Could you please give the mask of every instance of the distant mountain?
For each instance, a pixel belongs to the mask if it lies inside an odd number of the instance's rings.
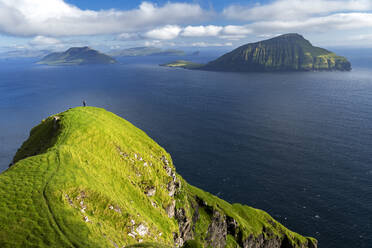
[[[20,49],[18,50],[13,50],[0,53],[0,58],[38,58],[43,57],[52,52],[49,50],[38,50],[24,49]]]
[[[215,60],[210,62],[200,69],[206,70],[227,71],[328,71],[332,70],[351,71],[351,63],[344,57],[339,56],[325,49],[314,46],[302,36],[298,34],[286,34],[274,38],[254,43],[244,45],[222,56]]]
[[[219,71],[261,72],[286,71],[331,71],[335,70],[344,71],[351,71],[351,64],[346,58],[338,55],[325,49],[314,46],[302,36],[298,34],[286,34],[274,38],[254,43],[244,45],[222,56],[215,60],[210,62],[205,65],[201,65],[197,67],[193,66],[191,67],[182,65],[176,66],[174,62],[169,64],[171,67],[179,67],[193,69]],[[184,61],[184,64],[192,64],[192,62]]]
[[[46,56],[38,62],[38,64],[53,65],[72,65],[93,64],[111,64],[116,63],[115,59],[107,55],[95,50],[88,47],[73,47],[64,52],[52,53]]]
[[[181,50],[169,49],[164,49],[153,47],[133,47],[135,48],[131,48],[120,50],[113,50],[110,54],[111,56],[116,57],[124,57],[145,56],[164,55],[164,56],[171,55],[175,55],[180,56],[185,55],[185,52]]]

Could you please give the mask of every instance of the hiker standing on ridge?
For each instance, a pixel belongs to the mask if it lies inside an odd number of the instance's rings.
[[[87,101],[83,100],[83,106],[86,107],[86,102]]]

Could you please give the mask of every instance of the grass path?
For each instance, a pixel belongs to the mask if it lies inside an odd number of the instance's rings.
[[[50,200],[47,195],[47,190],[50,183],[53,179],[58,173],[60,165],[60,155],[58,151],[55,151],[56,155],[56,165],[57,165],[52,174],[46,182],[44,186],[42,195],[44,199],[46,206],[47,204],[48,215],[50,215],[49,222],[50,220],[50,224],[61,237],[63,241],[64,239],[70,248],[71,247],[76,248],[76,244],[75,246],[69,239],[67,235],[66,235],[58,222],[54,212],[53,211],[50,202]],[[51,166],[53,166],[53,163],[49,163],[48,171],[49,171]]]

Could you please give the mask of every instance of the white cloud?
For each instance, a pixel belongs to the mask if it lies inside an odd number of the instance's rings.
[[[178,3],[167,3],[160,7],[148,2],[144,2],[136,9],[124,11],[114,10],[115,9],[98,11],[86,10],[82,10],[61,0],[0,0],[0,33],[4,33],[17,36],[33,36],[37,35],[50,36],[94,35],[120,33],[131,32],[163,25],[174,24],[190,23],[190,21],[199,21],[205,19],[210,14],[202,10],[200,6],[196,4]]]
[[[239,40],[245,38],[247,35],[252,33],[252,29],[245,25],[243,26],[231,25],[229,25],[224,27],[219,37],[223,39],[234,40]]]
[[[59,40],[54,38],[42,36],[36,36],[36,37],[32,39],[29,43],[34,46],[48,46],[60,44],[62,42]]]
[[[221,26],[210,25],[204,26],[203,25],[197,26],[186,26],[184,29],[179,26],[172,25],[168,25],[163,27],[151,30],[145,33],[142,37],[152,39],[169,40],[177,38],[181,36],[184,37],[216,37],[224,39],[237,40],[241,39],[246,37],[246,35],[252,33],[252,30],[246,26],[239,26],[235,25]],[[125,37],[132,36],[129,34],[125,34]]]
[[[362,35],[357,35],[349,37],[349,40],[354,41],[372,41],[372,34],[360,34]]]
[[[252,30],[247,26],[246,26],[228,25],[223,28],[223,33],[226,35],[246,35],[252,33]]]
[[[230,46],[234,45],[230,42],[224,43],[217,43],[201,42],[194,42],[196,43],[192,43],[191,46],[196,47],[217,47]]]
[[[217,37],[225,39],[238,40],[242,38],[246,37],[246,35],[252,33],[252,30],[245,26],[231,25],[223,26],[219,26],[210,25],[206,26],[189,26],[185,27],[182,33],[182,36],[189,37]]]
[[[178,26],[176,25],[167,25],[165,26],[160,28],[154,29],[149,31],[144,34],[144,37],[152,39],[169,40],[178,37],[182,29]]]
[[[267,4],[258,4],[250,6],[244,6],[232,5],[224,9],[223,13],[226,18],[239,20],[249,22],[243,27],[247,30],[247,34],[252,33],[258,36],[270,33],[276,33],[297,32],[302,33],[327,32],[337,30],[341,31],[351,30],[355,30],[372,27],[372,13],[369,12],[372,10],[372,0],[280,0],[276,0]],[[236,31],[237,34],[242,34],[242,32]],[[339,32],[340,37],[343,34]],[[226,38],[230,38],[227,34]]]
[[[265,32],[302,32],[304,29],[308,32],[314,31],[321,32],[326,32],[330,30],[352,30],[356,29],[372,27],[372,13],[343,13],[339,14],[333,14],[328,16],[322,17],[313,17],[306,20],[300,21],[266,21],[258,22],[248,25],[257,33],[264,31]]]
[[[185,28],[184,29],[182,33],[182,36],[189,37],[199,37],[216,36],[220,34],[220,33],[223,29],[223,27],[219,26],[210,25],[206,26],[188,26]]]
[[[223,13],[226,18],[248,21],[271,20],[301,20],[306,19],[310,16],[319,15],[327,15],[332,13],[368,11],[372,9],[372,0],[297,0],[277,0],[268,4],[249,6],[232,5],[224,9]]]
[[[271,37],[275,34],[293,32],[303,33],[314,42],[318,40],[325,40],[331,45],[342,39],[346,42],[351,43],[350,36],[366,44],[371,41],[369,37],[365,35],[372,27],[372,0],[271,0],[264,4],[232,5],[227,7],[220,13],[204,10],[197,4],[183,3],[170,1],[162,5],[144,2],[136,8],[128,10],[117,10],[113,9],[96,11],[90,10],[83,10],[66,2],[68,0],[0,0],[0,34],[6,34],[6,36],[31,37],[28,40],[24,39],[23,43],[36,48],[43,46],[54,46],[71,45],[66,39],[71,36],[100,35],[113,35],[112,43],[133,43],[164,44],[168,46],[170,41],[180,42],[184,41],[187,45],[206,46],[215,46],[232,44],[224,41],[248,40]],[[104,41],[97,39],[100,46],[111,46],[112,44],[103,44]],[[235,25],[229,25],[228,20],[238,20]],[[211,25],[211,18],[215,18],[215,24]],[[202,22],[208,19],[208,25]],[[261,2],[259,1],[245,1],[249,2]],[[89,41],[89,37],[83,37]]]
[[[142,44],[145,46],[150,47],[162,47],[167,48],[176,46],[180,45],[174,42],[167,41],[161,40],[163,41],[157,40],[152,40],[150,41],[146,41]]]
[[[154,41],[145,41],[144,46],[149,47],[159,47],[163,46],[163,43],[161,41],[157,40],[152,40]]]
[[[141,39],[140,35],[137,33],[123,33],[119,34],[116,38],[118,40],[137,40]]]
[[[236,41],[246,38],[246,35],[220,35],[219,38],[233,41]]]

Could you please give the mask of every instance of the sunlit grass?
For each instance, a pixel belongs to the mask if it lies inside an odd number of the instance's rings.
[[[173,200],[167,188],[167,184],[172,178],[167,174],[161,157],[165,156],[173,169],[172,159],[168,153],[142,131],[123,119],[103,109],[90,107],[78,107],[48,118],[32,130],[29,138],[18,151],[14,159],[15,164],[0,176],[0,247],[159,247],[172,247],[174,242],[173,233],[179,233],[178,221],[169,217],[165,209]],[[189,185],[177,174],[182,186],[175,196],[177,208],[184,208],[187,216],[191,219],[195,209],[196,199],[204,201],[208,205],[199,208],[199,217],[195,225],[195,239],[201,243],[189,243],[189,245],[202,244],[206,237],[206,232],[211,221],[210,209],[214,209],[237,220],[245,238],[251,235],[257,236],[265,229],[281,237],[288,236],[293,244],[305,243],[307,239],[286,229],[263,211],[240,205],[232,205],[210,194]],[[140,237],[138,229],[141,225],[147,228],[147,234]],[[155,188],[156,192],[152,197],[145,194],[150,187]],[[235,243],[228,237],[227,245]]]

